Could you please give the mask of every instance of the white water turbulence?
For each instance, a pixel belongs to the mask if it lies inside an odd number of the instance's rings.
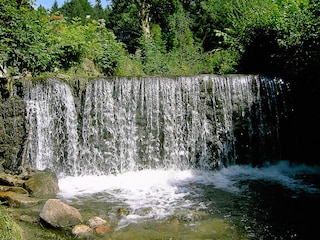
[[[201,211],[206,211],[210,212],[210,206],[218,204],[218,195],[222,193],[217,193],[212,196],[212,189],[217,189],[234,194],[240,194],[248,188],[244,181],[263,181],[277,184],[296,193],[309,194],[319,193],[319,188],[315,187],[299,178],[298,175],[314,174],[318,174],[320,169],[303,165],[292,165],[287,161],[281,161],[276,164],[267,164],[263,167],[259,168],[253,167],[249,165],[236,165],[212,171],[202,170],[164,170],[160,169],[156,170],[151,169],[125,173],[117,175],[65,177],[60,179],[59,184],[60,190],[59,197],[76,205],[84,199],[90,199],[96,202],[102,202],[109,206],[124,207],[130,211],[121,220],[118,224],[118,228],[124,227],[131,223],[136,223],[150,219],[162,219],[166,217],[184,214],[184,218],[192,218]]]
[[[75,100],[70,87],[61,81],[49,79],[43,83],[37,83],[31,86],[25,98],[27,105],[27,130],[28,134],[27,161],[32,167],[39,169],[48,168],[56,172],[58,176],[105,175],[152,169],[204,169],[208,170],[237,163],[239,159],[249,159],[263,156],[263,160],[277,156],[279,117],[282,113],[277,109],[285,85],[280,79],[268,79],[255,76],[226,76],[200,75],[202,76],[169,78],[164,77],[99,79],[93,80],[87,84],[85,91],[77,94],[83,97],[76,109]]]

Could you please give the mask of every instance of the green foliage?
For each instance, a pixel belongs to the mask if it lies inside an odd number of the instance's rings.
[[[71,20],[75,18],[80,18],[78,19],[84,22],[85,22],[87,16],[90,15],[91,17],[93,10],[92,12],[92,7],[88,0],[69,0],[71,1],[66,1],[63,5],[60,10],[63,15],[68,16],[69,19]]]
[[[298,75],[311,69],[315,71],[320,64],[320,5],[318,0],[170,0],[163,1],[155,0],[113,0],[111,6],[103,9],[99,0],[92,6],[88,0],[76,0],[66,1],[60,9],[55,1],[49,13],[45,8],[31,9],[32,1],[24,1],[0,0],[0,62],[5,65],[10,75],[21,74],[26,71],[35,76],[50,72],[75,73],[80,72],[92,75],[184,75],[204,73],[227,73],[244,72],[278,75]]]
[[[117,76],[144,76],[145,74],[143,70],[143,66],[138,58],[135,56],[127,57],[129,56],[124,56],[119,59],[117,67],[115,70],[114,74]]]
[[[260,73],[264,73],[284,75],[299,74],[306,66],[306,62],[310,63],[312,58],[308,49],[317,49],[317,38],[319,41],[319,32],[315,27],[315,22],[316,17],[313,11],[315,6],[311,4],[309,0],[276,0],[250,0],[246,1],[238,0],[230,0],[226,1],[218,0],[210,0],[216,2],[220,2],[224,7],[225,22],[228,23],[228,28],[216,29],[217,36],[222,38],[222,47],[238,52],[240,56],[238,69],[242,71],[248,71]],[[210,14],[223,15],[220,13],[211,11]]]
[[[95,61],[97,65],[101,70],[103,74],[109,76],[114,74],[120,62],[125,56],[126,55],[123,44],[117,42],[115,36],[111,33],[110,32],[107,34],[103,34],[104,40],[100,47],[100,48],[95,57]]]
[[[107,25],[121,41],[126,44],[129,53],[133,53],[137,50],[139,43],[139,39],[142,33],[141,34],[140,22],[138,17],[138,8],[134,5],[132,1],[121,1],[112,1],[112,10],[110,13],[109,23]]]
[[[165,42],[162,39],[161,29],[160,29],[159,25],[152,25],[151,36],[150,38],[141,37],[140,42],[140,49],[137,51],[135,56],[140,60],[144,70],[145,74],[150,75],[160,75],[168,72],[167,65]]]
[[[67,22],[63,15],[51,16],[47,15],[45,9],[41,9],[30,11],[28,7],[18,8],[15,1],[6,0],[6,3],[0,5],[2,11],[6,15],[1,15],[0,22],[1,29],[0,33],[1,37],[1,60],[9,70],[10,74],[14,75],[28,71],[35,75],[45,72],[59,71],[60,69],[65,71],[80,64],[85,59],[89,59],[95,62],[101,68],[103,73],[107,72],[111,75],[110,65],[113,68],[119,57],[118,54],[124,52],[123,45],[117,42],[113,34],[105,28],[104,23],[95,20],[87,19],[83,22],[80,18],[76,17]],[[107,60],[110,61],[109,66],[102,66]]]

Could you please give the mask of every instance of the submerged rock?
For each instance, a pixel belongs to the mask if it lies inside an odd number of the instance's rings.
[[[25,180],[24,186],[29,192],[33,197],[40,197],[55,196],[55,195],[59,190],[58,181],[57,177],[54,172],[46,170],[47,171],[39,171],[35,173],[26,181]]]
[[[103,234],[111,232],[111,230],[110,226],[101,226],[96,228],[95,227],[95,232],[100,235],[104,235]]]
[[[79,211],[75,208],[64,203],[58,199],[50,199],[48,200],[47,200],[42,209],[40,213],[40,217],[43,221],[51,226],[56,228],[60,228],[74,226],[78,224],[82,223],[82,217]]]

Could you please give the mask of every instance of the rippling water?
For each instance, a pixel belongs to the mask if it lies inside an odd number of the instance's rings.
[[[318,216],[320,207],[318,203],[320,199],[320,168],[303,165],[293,165],[286,161],[282,161],[275,165],[268,164],[260,168],[255,168],[248,165],[236,165],[214,171],[180,170],[145,170],[134,172],[129,172],[117,175],[69,177],[59,179],[60,192],[58,197],[78,207],[89,215],[93,213],[106,219],[111,223],[113,230],[112,236],[121,239],[128,239],[141,236],[141,239],[301,239],[311,239],[317,228],[312,218]]]

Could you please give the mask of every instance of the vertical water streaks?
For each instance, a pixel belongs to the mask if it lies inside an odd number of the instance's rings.
[[[75,162],[78,158],[78,150],[77,117],[73,97],[67,84],[61,82],[56,80],[49,79],[44,83],[35,85],[29,88],[25,95],[26,107],[26,121],[28,137],[27,156],[27,162],[34,168],[42,170],[48,168],[54,170],[58,173],[72,174],[75,170]]]
[[[219,166],[251,161],[255,157],[269,158],[269,154],[264,151],[275,151],[279,142],[278,130],[279,124],[277,99],[281,93],[281,82],[252,76],[224,76],[203,75],[199,76],[170,78],[164,77],[97,79],[88,83],[81,108],[81,124],[78,121],[72,94],[67,85],[54,80],[49,80],[44,84],[35,84],[26,98],[29,135],[28,158],[32,166],[41,169],[50,168],[63,175],[94,175],[113,174],[150,168],[155,169],[164,168],[187,169],[191,168],[212,169]],[[76,129],[81,127],[78,138]]]

